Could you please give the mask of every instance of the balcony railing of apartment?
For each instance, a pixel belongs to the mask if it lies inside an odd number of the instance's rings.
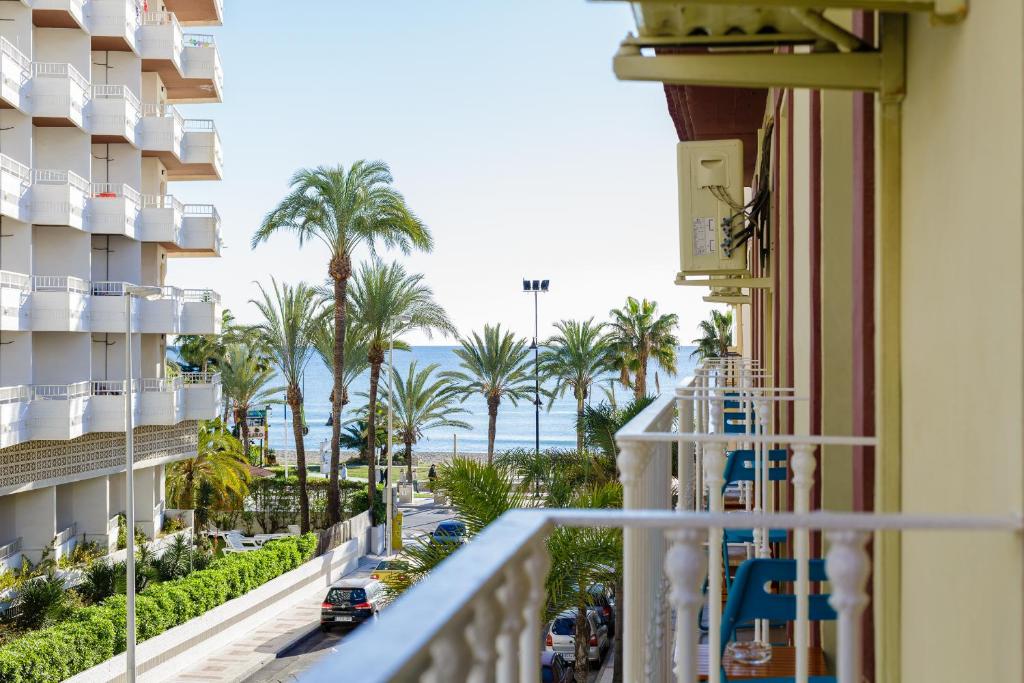
[[[192,33],[184,33],[184,46],[196,48],[211,48],[212,68],[215,82],[218,90],[223,90],[223,72],[217,49],[215,38],[212,34]]]
[[[25,54],[16,47],[6,38],[0,36],[0,77],[5,85],[16,91],[20,90],[28,81],[32,72],[32,63]]]
[[[22,182],[23,188],[27,186],[31,179],[31,171],[29,167],[4,154],[0,154],[0,171],[13,177]]]
[[[115,515],[108,520],[107,529],[108,534],[112,533],[118,529],[119,525],[119,516]]]
[[[168,104],[143,103],[141,106],[141,112],[144,117],[157,117],[173,119],[178,126],[183,126],[185,121],[175,106]]]
[[[170,48],[171,56],[180,71],[181,55],[184,44],[183,31],[174,13],[168,12],[149,11],[142,13],[141,26],[169,26],[171,32],[170,41],[155,47],[159,48]]]
[[[120,281],[93,281],[91,284],[91,294],[94,296],[124,296],[125,287],[131,284]]]
[[[64,545],[77,536],[77,523],[73,523],[59,532],[54,539],[54,546],[57,547]]]
[[[82,381],[69,384],[41,384],[32,386],[32,400],[69,400],[86,397],[91,393],[91,381]]]
[[[188,215],[188,206],[181,202],[172,195],[142,195],[142,208],[172,209],[184,215]]]
[[[210,303],[221,304],[221,299],[219,293],[209,289],[182,289],[182,298],[187,303]]]
[[[100,199],[108,199],[123,198],[137,205],[141,205],[141,194],[129,185],[122,183],[97,183],[91,183],[91,193],[93,198]]]
[[[32,390],[30,385],[15,385],[13,386],[0,387],[0,405],[15,403],[21,403],[31,401]]]
[[[11,541],[0,546],[0,561],[7,559],[21,552],[22,548],[22,538],[19,537]]]
[[[92,90],[88,81],[74,66],[68,63],[38,62],[33,62],[32,67],[33,76],[36,80],[33,95],[39,105],[41,99],[48,98],[45,102],[51,102],[56,105],[63,105],[65,98],[69,107],[81,117],[91,95]],[[66,79],[70,83],[71,91],[66,96],[62,93],[58,95],[48,93],[44,94],[46,88],[41,86],[41,82],[47,79]]]
[[[120,396],[125,394],[126,381],[122,380],[93,380],[91,383],[91,396]]]
[[[138,124],[141,117],[142,108],[140,100],[131,89],[124,85],[98,84],[92,84],[92,100],[121,100],[126,104],[125,115],[125,127],[133,129]]]
[[[88,294],[90,290],[89,282],[85,280],[74,276],[48,275],[37,275],[32,276],[33,286],[33,290],[37,292],[65,292],[81,294]]]
[[[145,393],[168,392],[176,391],[184,386],[181,377],[173,378],[143,378],[135,380],[135,391]]]
[[[210,119],[184,119],[184,132],[208,133],[212,133],[214,138],[213,147],[218,165],[222,165],[221,141],[214,120]],[[200,145],[201,148],[207,145]]]
[[[184,204],[184,215],[188,217],[213,218],[215,222],[219,225],[221,220],[219,214],[213,204]]]
[[[184,385],[194,385],[221,384],[221,372],[186,372],[179,375]]]
[[[32,287],[32,278],[28,275],[11,271],[0,270],[0,288],[10,288],[25,291],[31,291]]]
[[[44,169],[35,169],[32,174],[34,184],[61,185],[69,185],[73,188],[87,195],[91,192],[91,184],[83,177],[72,171]]]
[[[132,0],[91,0],[92,20],[91,29],[94,34],[105,35],[123,36],[130,45],[134,45],[140,17],[137,6],[142,3],[137,3]]]

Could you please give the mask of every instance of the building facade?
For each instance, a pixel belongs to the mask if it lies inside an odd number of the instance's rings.
[[[160,532],[165,514],[164,469],[167,464],[196,454],[197,421],[218,415],[220,403],[219,376],[201,373],[169,374],[165,362],[166,344],[176,335],[218,333],[222,311],[215,291],[165,286],[170,259],[219,256],[221,219],[213,205],[184,204],[173,196],[176,182],[221,179],[223,163],[220,140],[213,120],[186,118],[187,104],[220,102],[224,79],[214,36],[191,32],[191,27],[216,26],[222,22],[222,0],[10,0],[0,3],[0,572],[52,552],[59,558],[85,539],[113,551],[117,540],[117,516],[125,511],[125,467],[126,391],[132,396],[135,454],[134,479],[136,527],[150,537]],[[161,292],[146,299],[125,296],[128,285],[157,286]],[[126,335],[131,342],[131,385],[126,381]]]

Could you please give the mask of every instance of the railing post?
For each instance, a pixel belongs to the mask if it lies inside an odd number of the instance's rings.
[[[719,683],[721,662],[721,633],[722,559],[722,546],[723,536],[721,528],[710,528],[709,532],[708,549],[708,603],[709,619],[708,636],[709,663],[708,674],[710,683]],[[725,461],[723,443],[706,443],[704,450],[704,465],[705,477],[709,495],[709,511],[714,512],[723,512],[722,486]],[[716,425],[721,418],[721,410],[719,405],[713,401],[712,406],[713,417],[717,417]]]
[[[459,622],[454,623],[449,622],[447,629],[436,638],[429,648],[431,664],[424,675],[424,680],[430,683],[447,683],[451,681],[465,681],[469,670],[468,663],[472,661],[472,655],[466,635],[466,624]]]
[[[835,531],[827,534],[830,544],[826,559],[826,570],[832,591],[828,602],[838,614],[837,632],[838,648],[836,664],[837,683],[861,683],[861,615],[869,601],[865,588],[870,571],[870,559],[864,547],[870,535],[862,531]]]
[[[698,614],[702,599],[700,584],[704,574],[705,560],[702,545],[707,535],[702,531],[697,529],[684,529],[667,533],[671,546],[665,557],[665,570],[670,582],[669,602],[676,611],[675,634],[675,676],[677,683],[692,683],[698,679]]]
[[[525,575],[529,583],[527,598],[523,603],[523,627],[518,638],[520,683],[534,683],[540,679],[540,663],[538,654],[539,636],[541,629],[540,611],[545,599],[545,582],[550,562],[545,539],[541,538],[534,544],[524,565]]]
[[[794,636],[794,644],[796,648],[796,683],[806,683],[808,678],[809,610],[809,531],[805,528],[794,530],[794,555],[796,563],[796,622]],[[791,445],[793,452],[791,463],[793,473],[792,480],[794,488],[794,511],[799,514],[807,514],[810,508],[810,490],[813,483],[813,476],[816,465],[813,455],[814,445],[796,443]]]
[[[644,651],[648,636],[648,616],[653,606],[646,604],[646,599],[651,593],[647,536],[650,532],[644,529],[626,528],[623,532],[624,569],[623,573],[624,601],[622,632],[623,636],[623,680],[638,682],[644,680]],[[632,441],[622,444],[618,462],[623,490],[623,507],[627,510],[642,510],[648,508],[647,491],[643,478],[650,456],[649,445],[639,442]]]
[[[518,648],[520,635],[523,631],[524,621],[522,610],[522,598],[524,593],[523,566],[524,560],[518,557],[504,569],[504,583],[498,593],[502,608],[503,620],[498,648],[498,683],[519,683],[519,657]]]
[[[475,599],[472,625],[470,631],[473,644],[471,648],[473,663],[472,673],[469,679],[473,683],[495,683],[496,679],[497,657],[497,651],[495,643],[498,634],[499,610],[499,603],[493,591],[484,589]]]

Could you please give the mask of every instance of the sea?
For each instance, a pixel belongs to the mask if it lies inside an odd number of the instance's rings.
[[[428,430],[414,447],[417,452],[452,452],[455,440],[459,453],[484,453],[487,449],[487,408],[482,395],[472,395],[461,404],[468,412],[457,417],[470,425],[470,429],[439,428]],[[328,423],[333,375],[317,355],[308,361],[303,387],[305,418],[309,430],[304,440],[306,449],[316,451],[330,442],[331,428]],[[506,398],[500,405],[497,420],[495,449],[499,451],[517,448],[533,448],[535,437],[535,411],[531,401],[521,401],[516,405]],[[550,405],[544,397],[540,415],[540,443],[542,449],[567,449],[575,447],[576,403],[570,392]],[[394,351],[394,363],[397,375],[406,376],[410,362],[416,361],[418,369],[437,363],[436,373],[461,369],[453,346],[413,346],[409,351]],[[670,375],[654,361],[649,364],[648,385],[650,393],[655,392],[656,378],[663,391],[671,388],[683,377],[690,375],[696,364],[696,358],[691,356],[694,346],[681,346],[678,351],[676,375]],[[286,450],[294,449],[290,415],[285,416],[285,405],[272,405],[269,423],[270,448]],[[369,371],[354,380],[349,390],[350,401],[342,415],[342,424],[352,418],[356,409],[365,404],[366,398],[359,395],[369,390]],[[606,388],[614,387],[616,400],[621,406],[632,399],[632,391],[623,389],[612,374],[600,383]],[[595,405],[608,400],[604,391],[596,386],[588,402]],[[382,370],[380,392],[386,392],[386,364]]]

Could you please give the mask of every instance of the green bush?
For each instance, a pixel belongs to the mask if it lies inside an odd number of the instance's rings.
[[[152,586],[136,598],[138,638],[143,641],[198,616],[230,599],[241,595],[311,559],[317,547],[317,535],[307,534],[268,542],[261,549],[246,553],[228,555],[212,561],[208,567],[180,579]],[[124,595],[112,595],[98,605],[77,610],[72,618],[55,626],[29,633],[0,648],[0,681],[7,683],[58,683],[125,650],[126,605]]]

